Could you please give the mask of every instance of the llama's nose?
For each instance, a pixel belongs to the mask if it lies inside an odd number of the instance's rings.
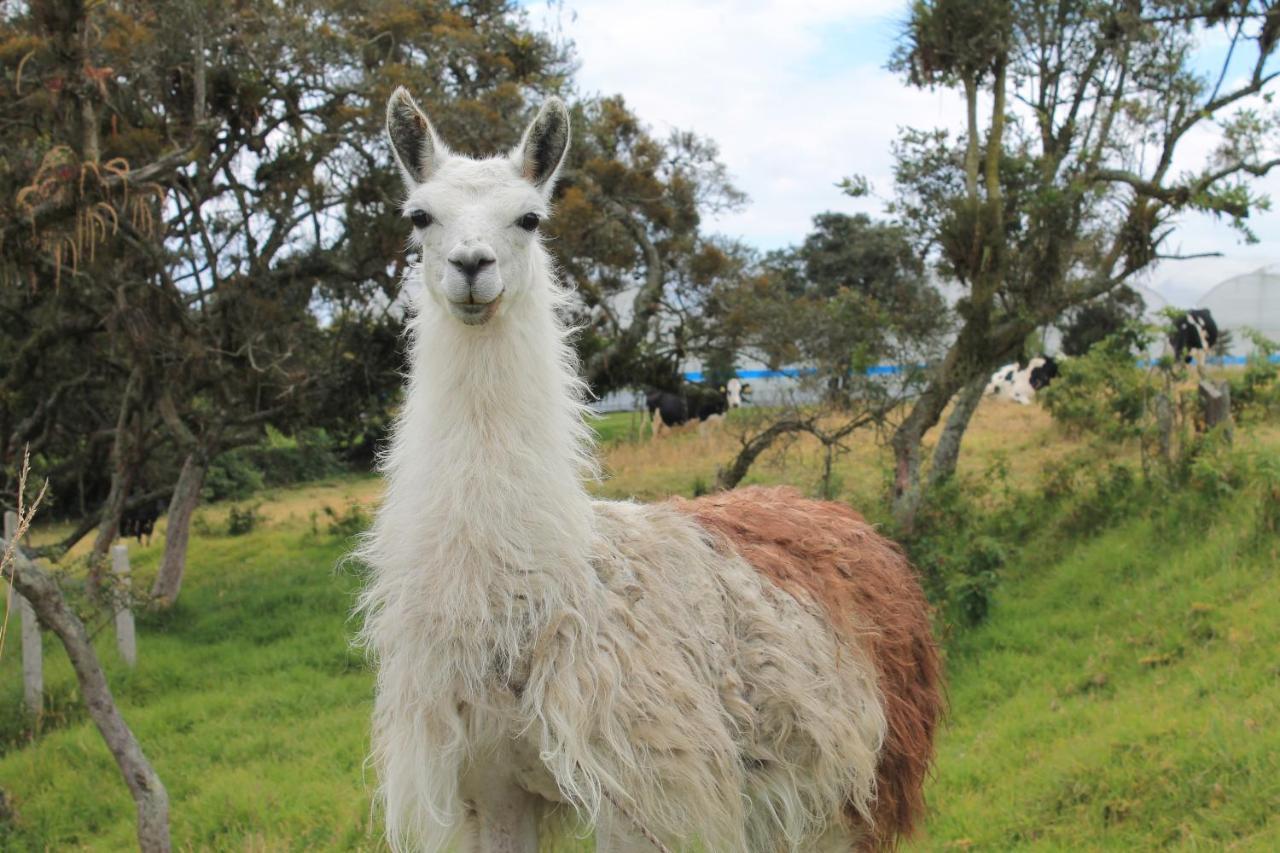
[[[469,283],[473,283],[481,271],[495,262],[495,256],[487,247],[474,245],[455,248],[448,256],[448,262],[461,273]]]

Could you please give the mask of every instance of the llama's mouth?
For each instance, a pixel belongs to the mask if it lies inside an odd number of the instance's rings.
[[[488,303],[473,303],[449,302],[450,309],[454,316],[466,325],[476,326],[485,324],[493,317],[501,300],[501,293]]]

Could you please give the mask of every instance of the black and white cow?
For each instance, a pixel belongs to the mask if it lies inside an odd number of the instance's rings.
[[[1055,359],[1046,354],[1032,359],[1025,367],[1014,362],[1002,367],[993,374],[984,391],[986,395],[1009,400],[1025,405],[1031,404],[1036,392],[1048,386],[1058,375],[1058,366]]]
[[[695,420],[701,428],[710,423],[722,420],[728,411],[741,406],[750,393],[750,384],[743,384],[736,376],[719,389],[693,384],[684,385],[679,393],[652,389],[646,396],[646,409],[652,422],[652,438],[656,440],[662,430],[679,426]]]
[[[156,522],[166,512],[167,506],[163,499],[158,499],[124,511],[119,526],[119,531],[122,538],[136,537],[137,541],[141,544],[149,544]],[[147,541],[144,543],[144,536]]]
[[[1195,361],[1202,367],[1209,353],[1218,341],[1219,333],[1218,328],[1209,309],[1190,309],[1176,321],[1168,339],[1174,352],[1175,360],[1189,364]]]

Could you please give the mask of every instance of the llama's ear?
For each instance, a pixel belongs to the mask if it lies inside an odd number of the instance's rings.
[[[387,130],[397,162],[400,167],[407,185],[411,188],[426,181],[433,172],[445,153],[427,117],[417,105],[404,87],[398,87],[390,97],[387,110]]]
[[[516,153],[522,176],[548,195],[553,187],[555,178],[564,159],[570,140],[570,123],[568,111],[560,99],[553,97],[546,101],[526,131]]]

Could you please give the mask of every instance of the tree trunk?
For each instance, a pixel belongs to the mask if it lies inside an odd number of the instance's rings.
[[[746,442],[737,456],[728,467],[719,469],[717,476],[717,489],[726,490],[736,487],[746,475],[754,461],[785,433],[812,431],[812,425],[807,421],[788,419],[773,423],[763,432]]]
[[[895,458],[893,497],[893,511],[899,535],[909,535],[914,529],[915,518],[923,497],[920,479],[920,472],[923,437],[938,421],[960,382],[953,377],[954,369],[948,370],[944,367],[940,375],[932,379],[905,419],[896,429],[891,440]]]
[[[111,456],[113,469],[110,489],[99,520],[98,531],[89,559],[88,585],[91,597],[95,598],[99,596],[109,548],[117,536],[119,524],[131,489],[134,473],[131,421],[133,406],[133,396],[142,375],[136,367],[130,375],[121,398]]]
[[[954,474],[958,461],[963,437],[982,397],[986,384],[985,377],[980,376],[969,383],[958,395],[954,406],[935,448],[928,481],[931,488],[947,480]]]
[[[198,505],[203,482],[209,466],[209,459],[202,449],[195,449],[186,457],[169,505],[164,555],[157,577],[151,592],[154,607],[165,609],[176,603],[183,579],[192,517]]]
[[[1167,389],[1157,393],[1154,402],[1157,432],[1158,453],[1166,474],[1173,468],[1174,411],[1171,397],[1172,391]]]
[[[13,566],[6,568],[15,589],[31,604],[42,623],[59,637],[72,664],[88,711],[113,756],[136,803],[138,844],[143,853],[167,853],[170,849],[167,791],[120,713],[84,625],[67,604],[54,580],[31,561],[22,550],[18,548]]]
[[[76,545],[83,538],[99,526],[98,516],[90,516],[84,518],[66,537],[56,542],[29,548],[29,553],[35,558],[46,558],[56,560]],[[124,503],[124,512],[134,509],[164,498],[172,493],[167,488],[136,495]],[[81,514],[87,514],[82,507]]]

